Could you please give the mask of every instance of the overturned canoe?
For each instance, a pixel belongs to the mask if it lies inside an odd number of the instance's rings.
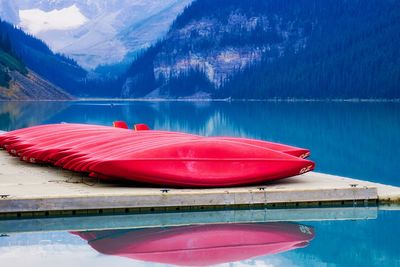
[[[56,124],[31,127],[10,132],[0,135],[0,146],[5,149],[11,154],[31,163],[49,163],[69,170],[87,173],[100,179],[131,181],[169,186],[186,187],[212,187],[233,186],[253,184],[279,179],[304,173],[314,168],[314,162],[302,158],[309,156],[309,150],[265,141],[251,139],[228,137],[206,137],[184,133],[152,130],[135,131],[126,129],[95,125],[77,124]]]

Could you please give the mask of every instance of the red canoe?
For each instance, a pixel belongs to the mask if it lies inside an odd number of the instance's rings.
[[[108,179],[156,184],[166,186],[189,187],[214,187],[246,185],[266,182],[304,173],[314,168],[314,162],[302,158],[309,156],[309,150],[265,141],[251,139],[228,137],[206,137],[184,133],[149,130],[145,126],[139,131],[104,126],[77,124],[56,124],[39,126],[13,131],[0,135],[0,146],[6,149],[11,154],[33,163],[49,163],[70,170],[87,173],[100,179]]]
[[[259,256],[273,254],[307,246],[314,237],[314,232],[312,228],[307,226],[289,223],[263,223],[261,224],[224,224],[202,225],[132,230],[113,230],[78,232],[72,232],[88,242],[91,247],[102,254],[120,256],[138,260],[183,266],[206,266],[245,260]]]

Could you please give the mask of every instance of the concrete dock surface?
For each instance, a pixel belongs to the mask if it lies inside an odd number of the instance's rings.
[[[242,187],[206,189],[187,189],[159,188],[107,183],[92,179],[84,175],[48,166],[38,165],[22,162],[17,158],[9,156],[5,151],[0,151],[0,216],[22,213],[22,215],[51,214],[84,214],[91,211],[97,211],[101,213],[103,210],[148,211],[207,209],[214,207],[276,205],[299,207],[310,205],[336,205],[353,203],[395,203],[400,201],[400,188],[348,178],[313,172],[262,185]]]

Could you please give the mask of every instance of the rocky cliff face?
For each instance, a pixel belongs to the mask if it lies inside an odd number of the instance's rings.
[[[156,78],[160,77],[176,76],[191,69],[200,69],[204,71],[207,77],[213,84],[218,86],[230,75],[236,70],[244,68],[249,64],[259,60],[263,57],[273,60],[283,55],[289,49],[296,51],[305,47],[307,42],[307,38],[302,27],[295,20],[285,21],[280,15],[267,16],[250,12],[242,9],[232,9],[223,21],[210,17],[195,19],[184,25],[173,28],[166,37],[162,49],[156,56],[154,62],[154,69]]]
[[[144,63],[152,65],[155,87],[150,90],[134,90],[138,83],[143,82],[143,77],[149,78],[149,74],[145,75],[142,69],[131,68],[129,75],[123,87],[122,95],[126,97],[157,97],[174,96],[168,85],[172,80],[179,80],[183,75],[185,80],[190,80],[191,72],[196,72],[197,76],[201,75],[212,84],[206,84],[198,90],[209,95],[213,89],[220,87],[227,79],[238,71],[262,59],[273,61],[285,55],[288,51],[296,53],[307,46],[308,37],[313,21],[303,21],[294,16],[295,10],[291,9],[287,12],[283,12],[279,9],[261,4],[257,10],[258,1],[250,1],[251,3],[240,1],[214,1],[200,0],[195,2],[177,19],[164,39],[154,47],[152,51],[137,60],[140,61],[150,61]],[[189,92],[174,92],[179,96],[186,96],[193,93],[190,89]]]

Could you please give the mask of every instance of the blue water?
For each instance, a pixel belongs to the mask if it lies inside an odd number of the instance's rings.
[[[260,225],[268,226],[275,225],[285,226],[289,225],[305,233],[314,231],[314,239],[310,234],[309,243],[303,242],[300,248],[284,248],[283,243],[277,244],[282,250],[276,254],[267,249],[258,255],[254,250],[254,246],[244,245],[240,246],[243,241],[237,232],[231,232],[235,244],[241,248],[240,252],[248,256],[238,258],[234,263],[229,263],[229,259],[234,258],[236,254],[225,250],[223,256],[213,253],[214,248],[212,244],[200,251],[188,252],[188,248],[196,246],[198,240],[207,236],[196,237],[190,233],[185,236],[186,243],[175,250],[174,257],[168,257],[167,262],[178,262],[182,258],[188,259],[185,265],[190,265],[196,262],[221,263],[217,266],[362,266],[386,266],[391,267],[400,266],[400,251],[398,245],[400,241],[400,229],[398,225],[400,218],[400,211],[379,211],[377,218],[345,220],[311,221],[283,223],[267,223],[247,224],[245,229],[251,229]],[[0,261],[3,266],[45,267],[56,266],[60,267],[65,266],[170,266],[163,261],[156,244],[168,238],[162,233],[171,229],[163,228],[130,229],[90,231],[90,233],[98,238],[82,238],[67,231],[11,233],[0,235]],[[154,242],[150,247],[146,259],[138,259],[138,253],[143,249],[134,246],[139,243],[148,244]],[[179,235],[183,233],[186,226],[174,227],[174,236]],[[281,229],[280,238],[287,239],[285,229]],[[128,251],[130,255],[116,255],[121,250]],[[44,230],[52,223],[43,223],[40,228]],[[140,236],[145,231],[147,237],[151,236],[152,241]],[[65,223],[66,230],[73,226]],[[219,224],[219,226],[230,226],[227,224]],[[264,243],[272,241],[265,238]],[[196,226],[206,228],[208,225]],[[81,229],[80,233],[88,233]],[[102,221],[102,216],[97,218]]]
[[[316,171],[400,186],[400,103],[311,102],[147,102],[102,102],[0,102],[0,130],[11,130],[39,124],[66,122],[73,122],[109,125],[116,120],[125,120],[131,125],[135,123],[146,123],[154,129],[181,131],[205,135],[225,135],[249,137],[285,143],[312,149],[312,158],[317,164]]]

